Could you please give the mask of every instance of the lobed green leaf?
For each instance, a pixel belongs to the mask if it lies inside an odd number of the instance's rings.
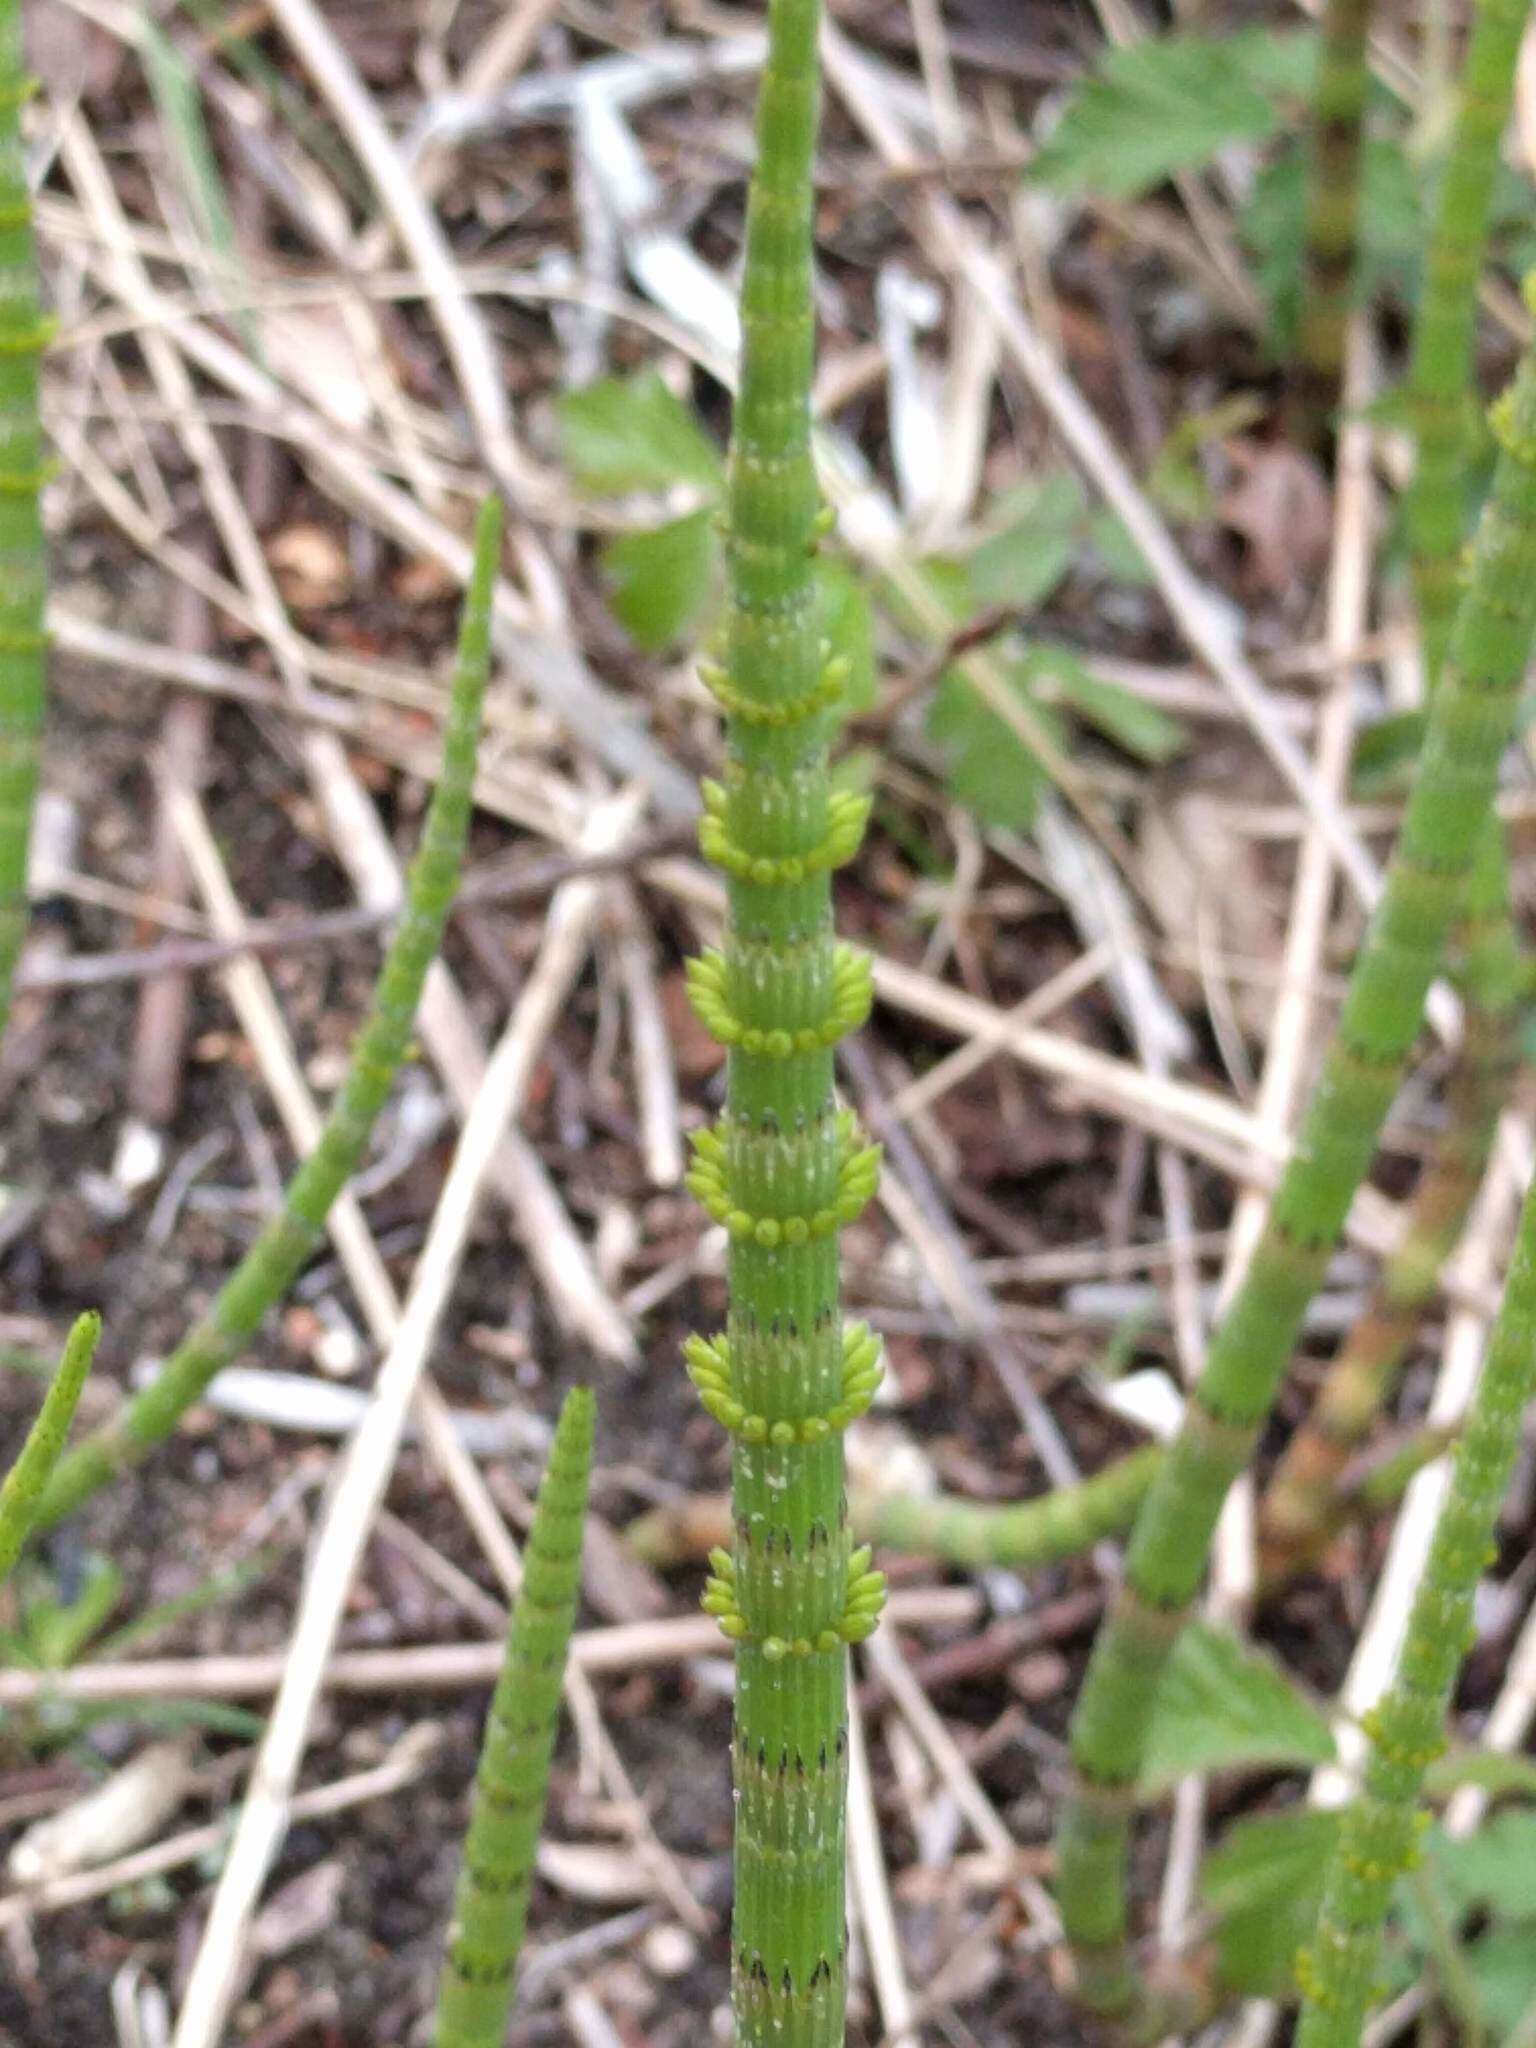
[[[724,479],[721,456],[692,411],[652,369],[628,378],[610,377],[563,396],[557,410],[563,458],[577,484],[591,493],[618,495],[640,490],[662,490],[684,482],[716,495]]]

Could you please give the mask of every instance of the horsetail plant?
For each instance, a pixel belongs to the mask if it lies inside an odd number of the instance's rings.
[[[99,1340],[102,1318],[93,1311],[79,1315],[67,1338],[59,1366],[23,1446],[0,1488],[0,1584],[7,1578],[35,1522],[44,1488],[60,1457]]]
[[[1510,117],[1517,59],[1529,10],[1528,0],[1478,0],[1459,84],[1451,139],[1440,179],[1414,328],[1408,389],[1409,413],[1416,445],[1415,469],[1403,505],[1419,619],[1424,672],[1432,686],[1447,652],[1455,612],[1466,517],[1465,465],[1473,414],[1473,360],[1478,300],[1475,286],[1483,266],[1501,141]]]
[[[979,1503],[948,1496],[925,1497],[914,1495],[854,1496],[851,1513],[856,1534],[885,1549],[934,1557],[967,1569],[991,1565],[1021,1572],[1081,1555],[1106,1538],[1124,1533],[1133,1521],[1164,1452],[1151,1443],[1134,1450],[1084,1480],[1060,1486],[1037,1498],[1008,1504]]]
[[[978,1502],[947,1494],[923,1495],[852,1489],[847,1513],[854,1540],[905,1553],[931,1557],[967,1569],[989,1564],[1022,1571],[1071,1558],[1130,1527],[1162,1452],[1156,1444],[1141,1446],[1087,1478],[1028,1500],[1003,1504]],[[724,1497],[696,1496],[647,1511],[625,1529],[625,1544],[648,1564],[664,1567],[690,1560],[730,1539],[730,1509]]]
[[[464,605],[440,773],[409,875],[403,914],[387,951],[369,1011],[355,1043],[347,1075],[315,1147],[290,1179],[279,1212],[267,1223],[205,1314],[178,1346],[154,1380],[62,1459],[46,1489],[37,1517],[43,1525],[59,1521],[170,1435],[217,1374],[247,1346],[266,1314],[286,1292],[322,1240],[330,1208],[360,1163],[409,1044],[423,983],[437,953],[457,884],[472,807],[473,778],[490,657],[491,603],[498,563],[501,517],[499,501],[489,498],[481,508],[475,530],[474,563]]]
[[[830,877],[858,848],[869,803],[832,785],[828,754],[832,715],[846,675],[823,642],[815,554],[826,525],[811,456],[809,398],[814,356],[812,172],[819,108],[819,0],[772,0],[746,225],[742,357],[726,489],[727,596],[719,657],[700,671],[724,711],[728,760],[723,781],[705,784],[701,848],[729,881],[724,947],[692,963],[689,989],[702,1022],[728,1049],[725,1114],[696,1138],[690,1188],[729,1235],[726,1332],[687,1346],[688,1369],[707,1409],[732,1436],[733,1543],[715,1551],[704,1603],[736,1647],[733,1771],[737,1799],[732,1971],[737,2037],[745,2048],[830,2048],[844,2040],[844,1859],[847,1755],[846,1647],[874,1630],[884,1582],[849,1538],[841,1431],[870,1405],[880,1372],[878,1347],[863,1326],[841,1326],[837,1235],[874,1193],[879,1157],[835,1101],[833,1048],[869,1011],[869,965],[834,940]]]
[[[434,2048],[502,2048],[527,1913],[529,1891],[545,1805],[564,1674],[580,1585],[580,1562],[592,1453],[596,1403],[589,1388],[577,1387],[563,1403],[525,1548],[523,1581],[514,1605],[504,1658],[488,1714],[439,1988]]]
[[[1213,1339],[1180,1427],[1136,1521],[1123,1586],[1099,1634],[1072,1721],[1071,1744],[1076,1776],[1058,1834],[1058,1897],[1084,2003],[1111,2015],[1130,2011],[1139,1989],[1127,1947],[1127,1869],[1131,1822],[1156,1688],[1199,1586],[1212,1535],[1229,1487],[1251,1456],[1404,1071],[1448,933],[1463,909],[1536,624],[1536,355],[1527,355],[1491,417],[1501,450],[1442,678],[1430,702],[1428,727],[1400,837],[1314,1094],[1244,1279]]]
[[[1450,1482],[1411,1609],[1394,1683],[1363,1720],[1370,1744],[1361,1791],[1347,1811],[1329,1866],[1314,1940],[1296,1961],[1303,1998],[1298,2048],[1356,2048],[1373,1994],[1384,1919],[1399,1876],[1418,1859],[1417,1837],[1429,1818],[1421,1803],[1425,1772],[1446,1747],[1445,1724],[1458,1672],[1474,1636],[1473,1605],[1480,1574],[1496,1553],[1492,1538],[1520,1445],[1525,1411],[1536,1391],[1536,1189],[1527,1190],[1503,1300],[1466,1422],[1453,1454]],[[1536,466],[1535,421],[1527,458]]]
[[[31,206],[21,128],[21,112],[35,85],[23,68],[20,0],[0,0],[0,1031],[8,1018],[14,972],[26,930],[28,853],[46,695],[46,557],[40,498],[48,472],[39,411],[39,359],[54,329],[40,311]]]
[[[1271,1588],[1317,1562],[1337,1529],[1345,1471],[1367,1442],[1372,1425],[1390,1400],[1447,1260],[1461,1236],[1484,1172],[1515,1067],[1521,964],[1510,914],[1501,828],[1495,818],[1480,842],[1469,898],[1456,935],[1462,952],[1457,982],[1464,995],[1464,1029],[1447,1084],[1445,1122],[1408,1205],[1402,1236],[1382,1267],[1365,1308],[1327,1371],[1311,1408],[1289,1441],[1261,1497],[1259,1522],[1260,1577]]]
[[[1357,254],[1364,118],[1369,79],[1366,52],[1371,0],[1327,0],[1322,10],[1318,53],[1306,139],[1301,307],[1296,340],[1292,409],[1301,440],[1316,443],[1325,438],[1340,392]]]
[[[1366,1313],[1329,1371],[1315,1406],[1290,1443],[1265,1493],[1260,1517],[1265,1576],[1276,1580],[1312,1563],[1327,1542],[1330,1501],[1340,1473],[1389,1397],[1444,1264],[1459,1238],[1484,1171],[1513,1067],[1520,959],[1508,898],[1503,824],[1490,816],[1454,948],[1456,980],[1465,1000],[1465,1032],[1447,1089],[1447,1119],[1413,1196],[1402,1241],[1382,1271]],[[1472,412],[1477,283],[1486,247],[1499,146],[1512,106],[1516,62],[1529,9],[1527,0],[1479,0],[1459,82],[1452,135],[1439,185],[1414,330],[1408,392],[1418,452],[1403,510],[1418,608],[1424,676],[1432,691],[1445,659],[1456,603],[1466,504],[1464,473]]]

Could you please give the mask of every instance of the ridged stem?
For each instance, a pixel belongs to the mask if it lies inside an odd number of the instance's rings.
[[[1316,1563],[1336,1531],[1340,1481],[1393,1394],[1444,1265],[1459,1240],[1485,1170],[1516,1062],[1516,1026],[1523,971],[1510,912],[1502,827],[1493,819],[1480,842],[1466,913],[1458,926],[1465,1030],[1447,1086],[1445,1122],[1410,1200],[1400,1241],[1383,1266],[1365,1311],[1327,1372],[1312,1408],[1288,1444],[1264,1493],[1260,1515],[1260,1576],[1271,1588]]]
[[[843,679],[822,641],[813,554],[823,521],[810,447],[809,397],[814,355],[812,173],[819,105],[819,0],[772,0],[747,219],[741,372],[728,471],[725,535],[728,593],[720,659],[700,671],[726,712],[727,765],[722,785],[706,784],[701,849],[729,878],[724,950],[692,964],[692,996],[703,1022],[728,1048],[725,1115],[698,1138],[690,1186],[729,1233],[727,1331],[688,1346],[690,1372],[707,1408],[732,1433],[733,1546],[717,1552],[705,1602],[736,1645],[734,2003],[741,2048],[835,2048],[845,2034],[844,1857],[847,1752],[845,1646],[873,1629],[883,1583],[849,1542],[840,1430],[868,1405],[879,1369],[874,1340],[840,1322],[837,1234],[873,1193],[879,1159],[836,1106],[832,1047],[868,1012],[868,966],[834,941],[829,874],[857,851],[868,803],[833,791],[828,764],[829,715]]]
[[[1003,1505],[973,1502],[948,1496],[854,1496],[852,1515],[857,1535],[887,1549],[933,1557],[966,1569],[990,1565],[1016,1570],[1030,1569],[1080,1555],[1105,1538],[1123,1533],[1131,1525],[1162,1456],[1160,1447],[1147,1444],[1088,1478],[1031,1500]]]
[[[580,1561],[593,1443],[595,1405],[591,1390],[580,1386],[565,1397],[524,1552],[524,1578],[515,1602],[503,1662],[487,1718],[439,1990],[434,2040],[437,2048],[503,2048],[514,1976],[525,1930],[530,1887],[546,1802],[565,1669],[580,1587]]]
[[[1277,1581],[1315,1562],[1328,1541],[1332,1487],[1391,1394],[1442,1267],[1458,1240],[1483,1174],[1513,1068],[1519,949],[1509,907],[1505,837],[1501,822],[1490,817],[1455,955],[1467,1026],[1447,1088],[1447,1122],[1415,1191],[1401,1244],[1384,1269],[1370,1307],[1328,1374],[1314,1410],[1293,1439],[1266,1492],[1260,1518],[1264,1575]],[[1451,137],[1439,183],[1415,322],[1408,390],[1418,455],[1404,510],[1418,609],[1425,678],[1431,691],[1444,664],[1456,605],[1466,514],[1465,469],[1473,402],[1477,288],[1485,257],[1499,146],[1509,118],[1528,0],[1479,0],[1463,64]]]
[[[1138,1982],[1127,1947],[1127,1869],[1131,1819],[1156,1687],[1201,1581],[1212,1534],[1230,1485],[1251,1457],[1404,1071],[1450,928],[1464,904],[1536,624],[1536,363],[1527,357],[1492,416],[1501,451],[1443,676],[1431,702],[1425,743],[1384,892],[1356,961],[1326,1062],[1243,1282],[1216,1332],[1181,1428],[1136,1520],[1123,1587],[1098,1637],[1071,1727],[1076,1778],[1058,1836],[1059,1897],[1084,2002],[1109,2014],[1134,2005]]]
[[[1297,1963],[1304,2001],[1298,2036],[1299,2048],[1356,2048],[1374,1992],[1383,1923],[1399,1876],[1416,1858],[1425,1770],[1444,1750],[1446,1717],[1461,1664],[1475,1633],[1473,1606],[1480,1575],[1494,1555],[1493,1536],[1521,1439],[1525,1411],[1536,1391],[1536,1191],[1527,1191],[1505,1293],[1473,1401],[1453,1458],[1450,1482],[1409,1618],[1395,1682],[1364,1721],[1371,1744],[1361,1793],[1348,1810],[1326,1879],[1316,1935]]]
[[[40,310],[32,215],[21,129],[21,111],[33,87],[22,62],[20,0],[0,0],[0,1031],[8,1018],[15,967],[26,931],[28,846],[36,793],[46,690],[46,558],[40,495],[48,470],[39,411],[39,360],[53,329]]]
[[[1528,0],[1477,0],[1459,85],[1451,139],[1439,181],[1413,337],[1408,396],[1416,447],[1415,471],[1403,507],[1418,607],[1424,670],[1431,682],[1443,664],[1454,619],[1467,514],[1466,459],[1473,414],[1474,353],[1479,281],[1485,257],[1500,143],[1510,117],[1516,64],[1529,7]]]
[[[1320,24],[1318,57],[1306,141],[1302,292],[1292,390],[1292,413],[1299,439],[1314,444],[1324,440],[1340,396],[1347,330],[1356,268],[1364,116],[1369,80],[1366,52],[1371,0],[1325,0]]]
[[[78,1316],[67,1339],[58,1369],[22,1448],[0,1487],[0,1583],[4,1582],[37,1519],[37,1511],[46,1484],[59,1459],[101,1334],[101,1317],[93,1311]]]
[[[360,1163],[409,1045],[425,976],[438,950],[458,880],[469,822],[483,698],[489,669],[491,604],[497,566],[501,520],[499,503],[488,500],[477,521],[474,565],[463,611],[455,674],[444,736],[442,766],[408,878],[404,911],[389,945],[367,1016],[354,1045],[349,1070],[316,1145],[285,1188],[281,1209],[262,1230],[207,1312],[177,1347],[153,1381],[61,1461],[40,1505],[39,1521],[54,1524],[169,1436],[216,1375],[245,1349],[271,1307],[284,1295],[322,1241],[328,1211]]]

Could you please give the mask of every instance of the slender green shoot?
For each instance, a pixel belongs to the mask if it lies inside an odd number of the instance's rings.
[[[1356,2048],[1374,1991],[1383,1925],[1398,1877],[1418,1859],[1417,1838],[1428,1817],[1422,1799],[1426,1770],[1446,1750],[1446,1719],[1458,1673],[1475,1634],[1473,1605],[1480,1574],[1493,1558],[1497,1520],[1519,1448],[1525,1411],[1536,1392],[1536,1189],[1527,1192],[1504,1297],[1469,1414],[1453,1458],[1450,1483],[1410,1614],[1395,1681],[1364,1722],[1371,1742],[1361,1793],[1349,1809],[1328,1871],[1315,1939],[1297,1962],[1304,2002],[1298,2039],[1301,2048]]]
[[[1383,1267],[1364,1312],[1329,1368],[1313,1406],[1288,1443],[1263,1495],[1260,1512],[1260,1576],[1271,1588],[1318,1562],[1341,1522],[1341,1482],[1396,1388],[1447,1260],[1460,1238],[1484,1173],[1514,1072],[1522,966],[1509,908],[1502,828],[1496,822],[1480,843],[1465,915],[1458,925],[1465,1031],[1447,1085],[1445,1122],[1412,1195],[1401,1239]]]
[[[1124,1533],[1132,1524],[1163,1454],[1160,1446],[1147,1444],[1074,1485],[1060,1487],[1035,1499],[1004,1505],[978,1503],[948,1496],[854,1495],[851,1512],[855,1532],[862,1540],[899,1552],[930,1556],[968,1570],[993,1565],[1023,1572],[1082,1554],[1103,1539]]]
[[[34,1523],[46,1483],[59,1460],[101,1333],[101,1317],[93,1311],[78,1317],[67,1339],[59,1367],[21,1451],[0,1488],[0,1583],[7,1578]]]
[[[1402,1242],[1383,1270],[1366,1314],[1331,1368],[1313,1411],[1292,1440],[1266,1492],[1261,1515],[1264,1577],[1275,1582],[1315,1562],[1328,1541],[1331,1500],[1339,1475],[1390,1398],[1440,1272],[1461,1233],[1484,1171],[1515,1060],[1514,1031],[1521,960],[1509,908],[1503,827],[1490,818],[1456,944],[1457,980],[1465,1001],[1466,1031],[1447,1090],[1447,1122],[1413,1197]],[[1424,674],[1431,691],[1444,664],[1456,607],[1467,504],[1464,476],[1472,419],[1478,279],[1483,269],[1500,141],[1508,122],[1528,0],[1479,0],[1459,83],[1453,128],[1436,199],[1413,338],[1409,395],[1418,455],[1404,510],[1420,624]]]
[[[474,565],[462,617],[455,677],[445,732],[442,767],[408,879],[404,912],[387,952],[368,1015],[356,1040],[348,1073],[314,1150],[300,1165],[285,1191],[281,1210],[265,1227],[206,1313],[178,1346],[155,1379],[62,1460],[41,1502],[39,1520],[57,1522],[168,1437],[218,1373],[246,1348],[268,1311],[284,1295],[322,1240],[329,1209],[365,1155],[371,1134],[407,1050],[425,977],[440,945],[458,879],[472,807],[472,787],[490,652],[491,601],[497,568],[501,520],[499,503],[492,498],[481,509],[476,529]]]
[[[525,1925],[537,1844],[543,1820],[565,1668],[580,1586],[580,1561],[593,1443],[595,1403],[590,1389],[577,1387],[563,1404],[524,1554],[524,1579],[514,1607],[502,1668],[489,1710],[439,1990],[435,2048],[502,2048]]]
[[[1085,2004],[1113,2015],[1130,2010],[1139,1990],[1127,1945],[1127,1878],[1131,1823],[1155,1690],[1199,1587],[1214,1529],[1230,1484],[1249,1462],[1404,1071],[1450,928],[1462,910],[1536,625],[1536,357],[1527,356],[1492,416],[1501,452],[1443,676],[1430,702],[1428,732],[1382,899],[1354,966],[1332,1045],[1246,1276],[1214,1337],[1181,1426],[1136,1521],[1123,1587],[1099,1635],[1071,1727],[1076,1779],[1058,1837],[1059,1898]]]
[[[736,1646],[734,2004],[740,2048],[842,2048],[845,2000],[846,1647],[874,1630],[884,1583],[849,1537],[841,1431],[869,1406],[880,1374],[879,1345],[866,1329],[841,1325],[837,1236],[873,1195],[880,1156],[836,1103],[832,1049],[870,1007],[869,962],[834,941],[830,875],[858,849],[869,801],[833,787],[827,759],[833,713],[848,672],[825,646],[814,554],[826,524],[811,456],[809,403],[814,354],[812,173],[819,111],[819,0],[770,0],[742,290],[743,350],[726,490],[727,599],[719,659],[700,671],[725,713],[728,761],[722,783],[705,784],[701,849],[728,877],[724,949],[691,963],[690,994],[704,1024],[728,1049],[725,1115],[696,1137],[690,1188],[729,1234],[727,1330],[687,1345],[688,1370],[706,1408],[732,1436],[733,1544],[716,1551],[704,1603]]]
[[[46,696],[47,639],[45,617],[47,564],[40,495],[49,473],[39,410],[39,361],[54,328],[40,310],[31,203],[27,182],[20,114],[35,85],[23,70],[20,0],[0,3],[0,1031],[8,1017],[15,969],[27,926],[27,868]]]
[[[1529,11],[1528,0],[1478,0],[1458,89],[1452,133],[1439,183],[1413,337],[1408,391],[1417,462],[1403,508],[1419,615],[1424,674],[1432,683],[1444,663],[1454,619],[1467,514],[1466,459],[1473,419],[1474,351],[1478,300],[1476,288],[1484,263],[1500,144],[1510,117],[1517,57]]]
[[[1319,444],[1327,435],[1340,394],[1357,254],[1364,119],[1369,80],[1366,50],[1371,0],[1324,0],[1306,151],[1302,299],[1293,370],[1292,413],[1302,443]]]

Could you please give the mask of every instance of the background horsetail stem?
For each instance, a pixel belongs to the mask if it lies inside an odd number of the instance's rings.
[[[1005,1504],[977,1502],[950,1495],[899,1495],[852,1490],[848,1515],[855,1539],[906,1553],[930,1556],[964,1568],[990,1563],[1022,1570],[1080,1555],[1105,1537],[1121,1534],[1130,1526],[1161,1453],[1156,1444],[1140,1447],[1084,1480],[1029,1500]],[[664,1568],[690,1562],[730,1540],[730,1503],[720,1496],[690,1496],[639,1515],[624,1531],[626,1545],[647,1563]]]
[[[1264,1574],[1275,1582],[1313,1563],[1329,1539],[1331,1499],[1339,1475],[1389,1398],[1443,1265],[1459,1238],[1481,1179],[1514,1065],[1520,952],[1509,908],[1505,836],[1500,820],[1489,817],[1465,916],[1454,943],[1456,978],[1465,1002],[1466,1030],[1447,1089],[1447,1119],[1411,1202],[1402,1242],[1385,1266],[1366,1314],[1333,1364],[1312,1412],[1292,1439],[1266,1491],[1261,1517]],[[1440,179],[1413,339],[1409,399],[1417,445],[1416,467],[1404,508],[1418,608],[1425,679],[1431,690],[1444,662],[1457,600],[1467,499],[1464,474],[1473,396],[1477,282],[1483,265],[1499,146],[1510,115],[1516,61],[1529,8],[1525,0],[1483,0],[1477,9],[1461,74],[1451,141]]]
[[[14,971],[27,923],[27,860],[45,702],[46,640],[44,625],[46,562],[40,499],[47,468],[39,414],[39,359],[52,327],[40,314],[31,208],[21,130],[21,110],[32,88],[22,63],[20,0],[0,0],[0,1031],[8,1015]]]
[[[1121,1534],[1131,1525],[1163,1453],[1158,1445],[1146,1445],[1081,1481],[1031,1500],[1003,1505],[973,1502],[948,1496],[853,1496],[852,1517],[858,1536],[897,1551],[930,1556],[961,1567],[1001,1566],[1016,1570],[1029,1569],[1082,1554],[1104,1538]]]
[[[1527,1191],[1504,1298],[1468,1417],[1454,1454],[1450,1484],[1410,1615],[1395,1682],[1364,1721],[1371,1743],[1361,1792],[1347,1812],[1328,1872],[1314,1941],[1296,1961],[1303,1997],[1298,2048],[1356,2048],[1375,1987],[1383,1923],[1399,1875],[1416,1860],[1424,1770],[1445,1749],[1445,1718],[1463,1658],[1474,1636],[1473,1603],[1480,1575],[1494,1554],[1493,1535],[1520,1443],[1524,1412],[1536,1391],[1536,1193]]]
[[[1340,1484],[1396,1386],[1425,1312],[1434,1299],[1440,1273],[1461,1235],[1486,1166],[1516,1061],[1516,1025],[1522,970],[1511,919],[1501,829],[1482,835],[1466,912],[1456,934],[1464,949],[1458,983],[1465,995],[1464,1034],[1447,1085],[1446,1118],[1408,1206],[1402,1237],[1382,1269],[1367,1306],[1327,1371],[1312,1408],[1288,1444],[1263,1495],[1259,1530],[1261,1579],[1271,1589],[1317,1562],[1339,1527]]]
[[[1371,0],[1325,0],[1307,136],[1301,298],[1290,408],[1298,442],[1316,446],[1327,437],[1340,394],[1346,337],[1356,265],[1364,115],[1368,87],[1367,42]]]
[[[501,520],[499,502],[487,500],[476,524],[473,574],[466,594],[440,774],[408,878],[404,911],[389,948],[343,1084],[316,1146],[285,1188],[282,1209],[264,1228],[206,1314],[176,1349],[152,1383],[125,1403],[120,1413],[63,1458],[45,1492],[38,1520],[54,1523],[168,1436],[215,1376],[245,1348],[269,1310],[289,1288],[322,1239],[328,1210],[359,1164],[407,1049],[425,976],[437,952],[456,887],[472,808],[472,789],[484,693],[489,670],[491,605],[498,560]]]
[[[37,1509],[47,1481],[60,1456],[101,1333],[101,1317],[93,1311],[78,1317],[67,1339],[59,1367],[21,1451],[0,1488],[0,1583],[8,1576],[37,1516]]]
[[[706,784],[701,849],[729,878],[724,948],[690,964],[691,997],[704,1023],[728,1049],[725,1115],[697,1138],[690,1187],[729,1233],[727,1331],[688,1343],[688,1368],[706,1408],[732,1435],[733,1544],[716,1551],[704,1603],[736,1645],[733,2000],[742,2048],[838,2048],[844,2037],[845,1963],[846,1650],[874,1629],[884,1585],[846,1530],[841,1430],[869,1406],[879,1373],[878,1346],[865,1329],[840,1323],[837,1234],[874,1192],[879,1157],[835,1104],[832,1048],[868,1014],[868,963],[834,941],[829,874],[857,851],[868,803],[831,787],[828,730],[845,675],[823,644],[814,551],[824,524],[810,450],[809,395],[814,358],[812,169],[817,126],[819,0],[772,0],[748,210],[742,305],[743,351],[729,465],[725,526],[728,596],[719,661],[700,668],[726,715],[727,766],[722,784]]]
[[[486,1724],[439,1991],[434,2048],[503,2048],[515,1973],[526,1922],[529,1890],[545,1806],[568,1647],[579,1593],[581,1549],[593,1444],[595,1401],[589,1388],[571,1390],[562,1408],[524,1554],[524,1579],[513,1610],[505,1654]]]
[[[1110,2014],[1129,2010],[1138,1990],[1127,1947],[1126,1878],[1132,1810],[1156,1686],[1200,1582],[1211,1536],[1231,1482],[1249,1460],[1401,1078],[1449,929],[1462,909],[1536,624],[1536,362],[1528,355],[1492,416],[1501,451],[1442,679],[1431,701],[1425,743],[1382,899],[1355,964],[1333,1043],[1247,1274],[1216,1334],[1181,1427],[1136,1519],[1123,1587],[1097,1641],[1071,1727],[1076,1779],[1057,1838],[1060,1904],[1085,2003]]]
[[[1454,618],[1467,511],[1466,459],[1472,415],[1478,280],[1483,266],[1501,141],[1511,112],[1516,62],[1529,9],[1527,0],[1478,0],[1461,76],[1451,140],[1440,178],[1413,338],[1408,397],[1416,447],[1415,469],[1403,508],[1419,615],[1424,672],[1432,684],[1444,662]]]

